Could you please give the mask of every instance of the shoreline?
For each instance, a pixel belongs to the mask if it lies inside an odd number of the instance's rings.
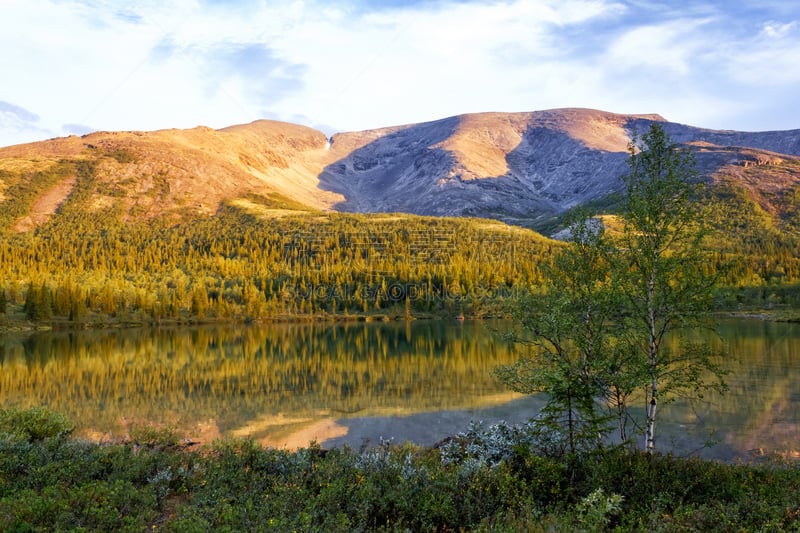
[[[0,315],[0,335],[55,331],[64,332],[92,330],[209,326],[218,325],[299,324],[317,323],[322,324],[391,322],[408,322],[420,320],[486,321],[509,318],[500,314],[488,315],[474,315],[459,313],[418,313],[408,315],[396,312],[366,314],[341,314],[285,315],[255,318],[249,317],[187,319],[133,320],[122,319],[116,320],[101,319],[77,323],[58,319],[47,322],[36,323],[19,316]],[[800,308],[782,308],[777,309],[727,310],[714,311],[711,316],[717,319],[752,319],[773,322],[800,323]]]

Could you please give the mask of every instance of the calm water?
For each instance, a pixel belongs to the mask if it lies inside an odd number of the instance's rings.
[[[305,446],[314,438],[325,446],[347,444],[357,447],[366,439],[376,443],[380,437],[430,444],[466,428],[471,420],[519,422],[535,415],[544,400],[511,394],[491,376],[492,367],[515,360],[514,349],[492,333],[505,325],[497,324],[418,321],[410,323],[323,325],[282,325],[42,333],[23,338],[0,337],[0,401],[4,405],[46,405],[68,414],[78,424],[78,433],[99,439],[125,435],[132,425],[152,423],[169,425],[196,439],[206,440],[228,435],[252,437],[270,446]],[[710,439],[717,443],[700,454],[728,459],[747,456],[754,450],[791,452],[800,449],[800,386],[796,378],[800,369],[800,325],[732,320],[719,326],[720,338],[708,337],[727,351],[729,393],[724,396],[708,393],[702,401],[678,401],[662,410],[659,447],[690,454]]]

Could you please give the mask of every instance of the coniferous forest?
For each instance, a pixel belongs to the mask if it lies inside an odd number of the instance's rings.
[[[0,243],[0,310],[9,321],[15,318],[37,323],[69,325],[146,324],[166,322],[287,320],[300,318],[337,319],[364,317],[499,316],[505,300],[521,291],[537,291],[539,268],[561,244],[528,230],[482,219],[439,219],[406,215],[360,215],[299,212],[268,220],[233,206],[223,207],[215,217],[172,224],[162,220],[133,224],[83,217],[80,211],[30,233],[5,234]],[[800,301],[800,240],[778,234],[755,238],[748,234],[720,233],[708,239],[708,260],[702,267],[719,276],[718,307],[722,310],[799,305]]]
[[[193,215],[187,206],[183,213],[149,217],[134,206],[126,213],[121,206],[126,187],[97,179],[101,161],[110,160],[122,166],[136,159],[136,155],[121,148],[89,158],[64,160],[2,172],[3,192],[0,202],[0,316],[5,322],[65,325],[147,324],[168,321],[250,321],[313,318],[468,316],[480,317],[501,315],[509,295],[537,291],[541,266],[561,244],[528,229],[484,219],[423,217],[403,214],[350,214],[318,212],[275,193],[226,201],[213,216]],[[718,278],[717,305],[722,310],[800,305],[800,231],[796,196],[783,194],[770,199],[770,211],[735,180],[721,177],[697,201],[708,206],[708,222],[713,231],[706,237],[707,258],[702,267]],[[30,213],[37,196],[71,176],[76,183],[49,220],[32,228],[20,227],[19,220]],[[158,175],[147,193],[157,202],[169,192],[169,175]],[[91,207],[99,194],[109,206],[101,209]],[[603,218],[613,232],[613,215]],[[551,229],[558,227],[559,219],[543,225]],[[613,198],[602,207],[614,212]]]
[[[7,236],[0,246],[0,259],[7,310],[19,305],[29,321],[84,324],[116,322],[130,324],[156,323],[161,321],[256,320],[374,316],[488,315],[498,312],[498,304],[515,290],[536,286],[537,266],[556,244],[535,233],[485,220],[438,220],[404,215],[380,216],[304,213],[265,221],[229,206],[212,218],[169,226],[160,222],[132,225],[106,225],[62,222],[30,234]]]

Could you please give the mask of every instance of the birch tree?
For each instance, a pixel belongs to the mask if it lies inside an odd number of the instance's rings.
[[[676,147],[660,125],[654,122],[648,132],[630,142],[630,173],[623,177],[625,187],[621,198],[619,216],[622,230],[611,236],[584,215],[573,226],[572,240],[556,254],[553,264],[544,270],[543,295],[520,300],[513,314],[529,337],[515,340],[530,344],[534,349],[515,364],[497,369],[496,373],[504,383],[517,392],[549,394],[543,417],[544,423],[566,428],[571,452],[589,444],[602,442],[597,437],[608,433],[611,420],[617,417],[620,442],[628,442],[629,400],[637,389],[645,392],[644,448],[654,452],[657,414],[662,401],[689,394],[700,396],[709,387],[724,389],[723,373],[706,345],[689,343],[687,333],[703,324],[709,313],[714,279],[702,269],[705,258],[701,247],[704,234],[702,213],[697,203],[695,163],[692,152]]]
[[[630,173],[623,178],[625,185],[621,214],[624,224],[623,236],[615,248],[615,273],[627,307],[624,318],[623,341],[628,345],[630,361],[640,361],[643,366],[637,374],[644,376],[645,406],[644,447],[648,451],[656,450],[656,420],[661,401],[692,391],[700,395],[707,387],[724,387],[721,370],[705,346],[682,341],[680,350],[669,350],[664,341],[668,333],[675,335],[701,325],[710,308],[714,279],[703,270],[702,240],[705,234],[702,213],[697,201],[695,160],[692,152],[676,147],[659,123],[653,123],[648,132],[634,139],[629,146]]]

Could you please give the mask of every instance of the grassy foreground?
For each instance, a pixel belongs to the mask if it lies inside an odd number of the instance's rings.
[[[777,460],[758,464],[729,464],[612,449],[569,458],[559,454],[558,436],[537,434],[528,427],[473,427],[433,449],[383,443],[358,449],[324,450],[314,445],[295,452],[263,448],[247,440],[225,440],[190,453],[171,431],[139,427],[125,443],[101,444],[70,438],[71,423],[64,416],[42,408],[0,411],[0,527],[8,531],[400,531],[800,531],[800,467]]]

